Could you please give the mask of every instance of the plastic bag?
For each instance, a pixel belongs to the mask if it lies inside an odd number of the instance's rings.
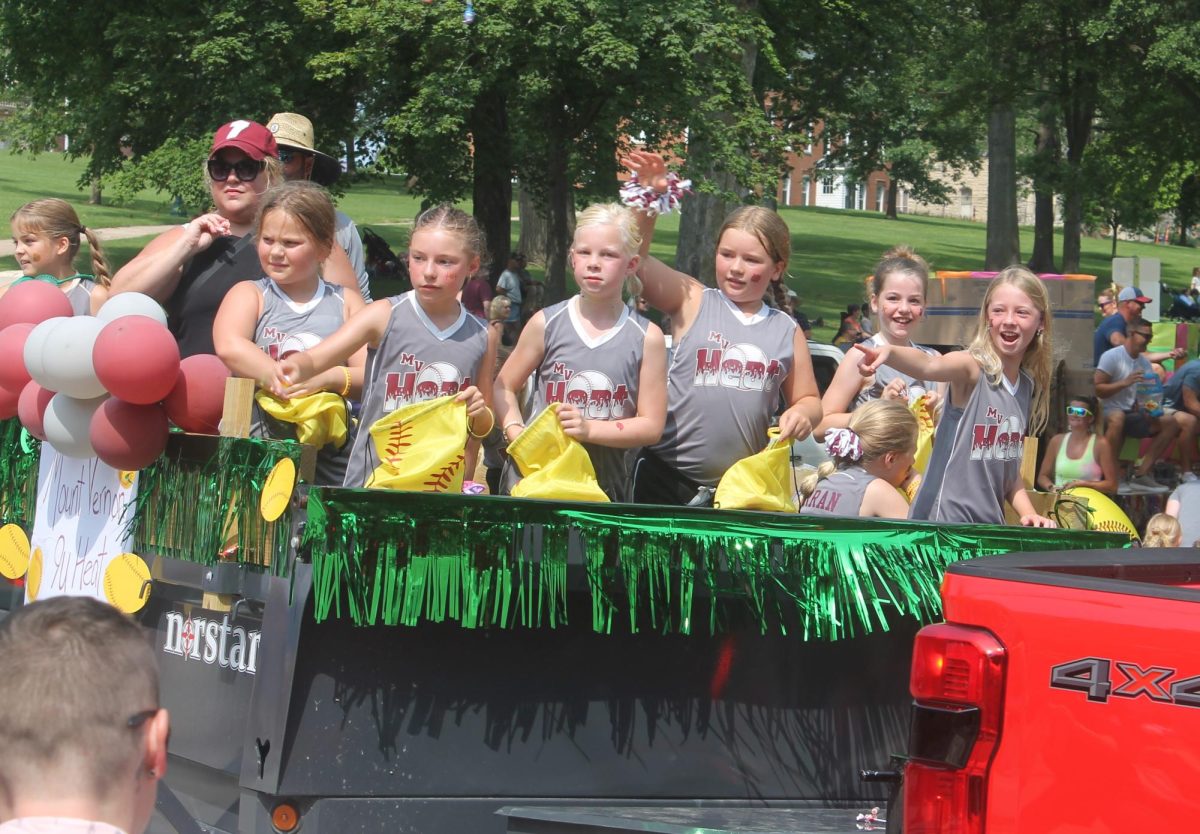
[[[917,419],[918,425],[918,438],[913,467],[918,473],[925,474],[934,443],[936,428],[934,417],[934,410],[930,405],[930,394],[923,393],[911,399],[909,409]]]
[[[591,460],[582,444],[565,434],[557,417],[558,403],[550,403],[522,432],[508,447],[508,453],[523,476],[510,493],[515,497],[576,501],[608,502],[609,498],[600,487]]]
[[[404,406],[384,416],[370,427],[371,439],[381,463],[367,479],[366,487],[411,491],[460,494],[465,473],[465,446],[467,438],[466,404],[449,395]]]
[[[255,393],[255,402],[263,412],[276,420],[295,425],[297,441],[320,448],[330,444],[337,448],[344,446],[348,436],[349,416],[345,400],[337,394],[322,392],[288,400],[280,400],[261,390]]]
[[[769,444],[760,452],[735,462],[723,475],[717,487],[713,502],[714,508],[791,512],[797,509],[790,484],[791,468],[791,442],[779,441],[777,430],[772,429]]]
[[[1164,413],[1162,408],[1164,389],[1160,377],[1152,371],[1144,374],[1143,380],[1136,385],[1136,398],[1138,407],[1148,415],[1154,417],[1160,417]]]

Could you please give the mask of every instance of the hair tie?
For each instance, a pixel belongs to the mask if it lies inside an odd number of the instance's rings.
[[[859,436],[851,430],[846,428],[836,428],[828,431],[825,438],[825,447],[827,454],[834,458],[844,459],[855,463],[862,458],[862,448]]]

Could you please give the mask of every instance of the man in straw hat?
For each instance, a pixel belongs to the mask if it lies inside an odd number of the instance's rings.
[[[334,184],[340,176],[341,168],[337,160],[315,149],[315,133],[311,121],[302,115],[284,112],[275,114],[267,123],[267,127],[275,137],[285,178],[289,180],[309,180],[327,188]],[[363,245],[354,221],[340,210],[336,212],[335,238],[348,258],[360,291],[365,301],[371,302]]]

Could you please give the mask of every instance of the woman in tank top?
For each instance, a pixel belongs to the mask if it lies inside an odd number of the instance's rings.
[[[884,253],[868,281],[869,306],[877,318],[876,333],[863,343],[874,348],[886,344],[917,348],[932,355],[936,351],[912,343],[912,332],[923,318],[928,281],[928,266],[924,260],[908,247],[897,246]],[[823,437],[828,430],[847,426],[853,411],[865,403],[880,398],[908,402],[928,392],[927,407],[935,409],[945,387],[929,380],[918,379],[888,366],[881,367],[870,377],[864,378],[859,374],[856,361],[841,362],[822,398],[823,418],[814,433]]]
[[[763,298],[775,277],[785,273],[791,246],[789,229],[776,212],[760,206],[742,206],[728,217],[720,232],[715,255],[716,290],[648,255],[656,217],[648,211],[636,211],[643,239],[639,272],[647,304],[672,319],[673,352],[668,371],[667,417],[661,441],[645,449],[634,467],[634,501],[673,504],[710,503],[712,491],[732,463],[762,450],[769,441],[767,430],[777,412],[781,441],[804,438],[821,419],[820,401],[805,337],[791,316],[764,304]],[[665,163],[659,154],[635,152],[625,161],[641,183],[660,191],[668,187]]]
[[[1117,464],[1111,447],[1102,433],[1097,434],[1097,400],[1091,396],[1073,398],[1066,408],[1068,431],[1054,436],[1048,442],[1037,481],[1038,487],[1047,491],[1067,489],[1074,487],[1086,487],[1105,493],[1116,493],[1118,484]]]
[[[918,438],[918,425],[915,417],[902,402],[889,400],[874,400],[852,413],[848,427],[832,429],[826,435],[825,446],[831,458],[800,481],[801,514],[849,517],[907,518],[909,506],[906,493],[900,491],[915,478],[912,470]]]

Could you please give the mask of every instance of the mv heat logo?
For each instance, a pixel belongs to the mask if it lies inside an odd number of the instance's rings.
[[[973,429],[970,459],[977,461],[1002,461],[1019,460],[1023,457],[1024,421],[1019,415],[1002,415],[996,407],[988,406],[985,418],[988,422],[974,424]]]
[[[198,661],[207,665],[214,665],[243,674],[252,675],[256,673],[257,654],[261,637],[260,631],[247,629],[240,626],[231,626],[228,615],[223,615],[221,620],[187,616],[177,610],[165,613],[166,633],[163,649],[164,653],[179,657],[186,661]]]
[[[629,395],[626,384],[615,384],[607,374],[596,370],[573,371],[560,362],[554,362],[550,373],[563,379],[548,381],[545,386],[545,397],[547,402],[566,403],[579,409],[588,419],[607,420],[628,418],[636,415],[636,407]]]
[[[384,377],[385,392],[383,409],[385,413],[409,404],[457,394],[461,388],[466,388],[473,384],[470,378],[462,375],[456,366],[447,362],[424,363],[412,354],[402,354],[399,364],[410,366],[416,370],[387,372]]]
[[[276,327],[264,326],[261,338],[269,343],[262,348],[272,359],[278,360],[285,359],[296,353],[309,350],[318,345],[322,338],[314,333],[289,334]]]
[[[732,344],[716,331],[711,331],[707,341],[719,344],[720,348],[699,348],[695,355],[694,386],[717,386],[746,391],[764,391],[770,379],[780,377],[782,370],[781,362],[774,359],[768,359],[764,351],[756,345],[746,343]]]

